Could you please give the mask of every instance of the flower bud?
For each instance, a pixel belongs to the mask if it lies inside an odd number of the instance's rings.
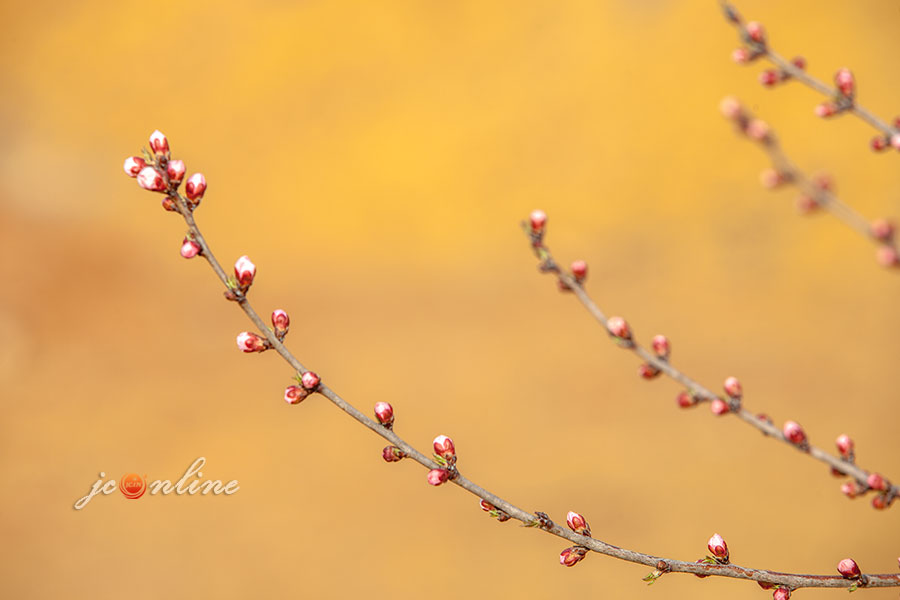
[[[721,112],[726,118],[734,120],[740,117],[743,111],[743,109],[740,103],[735,97],[729,96],[723,98],[719,107]]]
[[[206,190],[207,186],[205,178],[201,173],[196,173],[189,177],[185,185],[185,193],[190,201],[196,204],[203,196]]]
[[[304,400],[309,395],[309,391],[299,386],[291,385],[286,388],[284,395],[284,400],[289,404],[297,404]]]
[[[572,274],[576,281],[576,282],[581,283],[586,279],[587,271],[587,266],[584,260],[576,260],[571,264],[571,268]]]
[[[282,309],[276,309],[271,316],[274,331],[281,339],[288,332],[290,321],[289,315]]]
[[[245,254],[237,260],[234,266],[234,270],[235,276],[241,288],[246,289],[252,284],[256,273],[256,267]]]
[[[588,549],[580,546],[573,546],[562,551],[560,555],[560,564],[564,566],[571,567],[581,561],[587,555]]]
[[[396,462],[400,460],[407,455],[399,448],[395,446],[389,445],[384,448],[382,452],[383,459],[387,462]]]
[[[708,540],[708,549],[719,562],[727,563],[729,559],[729,553],[727,545],[724,539],[717,533]]]
[[[449,478],[449,472],[444,469],[431,469],[427,474],[427,480],[429,484],[434,486],[438,486],[446,482]]]
[[[738,64],[744,64],[748,63],[752,59],[752,55],[748,49],[744,47],[738,47],[732,51],[731,57],[734,62]]]
[[[661,334],[657,334],[652,339],[651,346],[655,354],[662,359],[668,359],[670,352],[670,343],[667,337]]]
[[[890,145],[894,148],[898,150],[900,150],[900,133],[894,133],[890,138]]]
[[[141,170],[146,167],[146,163],[142,157],[133,156],[125,159],[123,167],[127,175],[133,178],[137,177]]]
[[[534,210],[530,216],[530,223],[533,234],[542,234],[544,230],[547,220],[547,215],[541,210]]]
[[[787,600],[791,597],[791,592],[788,588],[782,587],[778,587],[773,593],[773,600]]]
[[[877,510],[882,510],[887,508],[887,502],[885,494],[878,494],[873,497],[871,503],[873,508]]]
[[[893,238],[894,234],[894,227],[893,223],[883,218],[879,218],[872,221],[870,225],[870,231],[873,237],[879,240],[887,242]]]
[[[301,375],[301,385],[306,389],[310,391],[315,391],[319,387],[320,383],[320,377],[316,373],[311,371],[307,371]]]
[[[870,473],[867,478],[867,484],[870,488],[874,490],[878,490],[882,491],[887,490],[888,486],[883,476],[878,473]]]
[[[691,394],[687,391],[681,391],[676,398],[676,401],[679,407],[684,408],[689,408],[695,406],[698,402],[697,398]]]
[[[660,370],[649,364],[644,363],[644,364],[639,365],[638,370],[639,376],[643,378],[648,380],[656,378],[660,374]]]
[[[178,210],[176,204],[172,198],[168,196],[165,196],[162,201],[162,206],[166,211],[175,212]]]
[[[832,102],[824,102],[817,105],[814,109],[814,114],[821,118],[827,118],[833,116],[837,113],[837,106]]]
[[[842,457],[847,458],[851,457],[854,450],[854,441],[846,434],[841,434],[836,440],[836,446]]]
[[[855,482],[851,481],[847,481],[842,484],[840,488],[841,492],[845,495],[850,499],[855,498],[859,493],[859,489]]]
[[[790,61],[797,69],[801,70],[805,70],[806,66],[806,59],[802,56],[796,56]]]
[[[452,439],[444,435],[440,435],[433,440],[433,450],[436,455],[452,463],[456,459],[455,446]]]
[[[894,267],[900,265],[900,255],[898,255],[897,249],[892,246],[884,244],[879,247],[876,252],[876,259],[879,265],[886,268]]]
[[[591,532],[590,527],[582,515],[573,511],[569,511],[567,515],[567,525],[576,533],[589,537],[591,536]]]
[[[729,397],[736,398],[742,398],[742,386],[738,379],[730,375],[724,382],[723,386],[725,391]]]
[[[793,421],[787,421],[783,428],[783,433],[786,440],[795,445],[802,445],[806,440],[806,434],[800,425]]]
[[[200,253],[201,249],[200,245],[194,240],[185,237],[180,252],[182,257],[188,259],[192,258],[196,256]]]
[[[751,139],[762,142],[769,142],[771,130],[768,124],[764,121],[755,117],[747,124],[746,133]]]
[[[767,87],[773,86],[780,81],[779,73],[772,69],[768,69],[763,71],[759,75],[759,80],[761,84]]]
[[[805,194],[801,194],[796,200],[796,207],[799,213],[804,214],[809,214],[820,208],[820,206],[817,200]]]
[[[726,414],[730,411],[730,407],[728,403],[724,400],[717,397],[712,400],[710,404],[710,409],[715,416],[720,416]]]
[[[179,160],[172,160],[167,162],[167,172],[170,182],[179,183],[183,179],[185,172],[185,165],[183,161]]]
[[[873,151],[879,152],[885,150],[890,144],[889,140],[883,136],[879,135],[872,138],[870,142],[870,146]]]
[[[759,23],[754,21],[747,23],[746,28],[746,32],[749,38],[755,42],[760,43],[760,44],[765,42],[765,32],[763,26]]]
[[[773,189],[785,182],[784,176],[778,171],[772,168],[767,168],[760,172],[760,182],[763,187],[767,189]]]
[[[169,153],[169,145],[166,136],[158,130],[155,130],[151,135],[149,139],[150,150],[157,155],[164,155]]]
[[[265,340],[256,334],[251,332],[244,331],[237,335],[237,345],[244,353],[256,352],[260,352],[266,349]]]
[[[838,89],[845,97],[852,97],[854,93],[855,83],[852,73],[848,68],[842,68],[837,71],[834,80]]]
[[[626,321],[622,317],[614,316],[607,319],[607,329],[613,336],[622,340],[630,340],[632,336],[630,329]]]
[[[838,563],[837,570],[845,579],[858,579],[861,573],[857,563],[852,558],[845,558]]]
[[[377,402],[374,407],[374,413],[379,423],[384,426],[389,427],[394,423],[394,415],[392,405],[386,402]]]
[[[160,192],[166,190],[166,185],[162,174],[154,168],[146,165],[137,175],[137,182],[143,189]]]

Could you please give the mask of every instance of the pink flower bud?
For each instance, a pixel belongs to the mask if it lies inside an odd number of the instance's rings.
[[[742,47],[738,47],[732,51],[731,57],[734,62],[738,64],[744,64],[748,63],[751,59],[751,55],[750,51],[746,48]]]
[[[614,316],[607,319],[607,330],[614,336],[622,340],[630,340],[632,336],[630,329],[626,321],[622,317]]]
[[[589,525],[581,514],[571,511],[569,511],[567,515],[567,525],[576,533],[589,537],[591,536],[591,531]]]
[[[149,139],[149,143],[151,151],[158,155],[163,155],[169,153],[169,145],[166,136],[158,130],[155,130],[151,135]]]
[[[824,102],[817,105],[814,109],[814,114],[821,118],[827,118],[833,116],[837,113],[837,107],[834,103],[830,102]]]
[[[889,140],[882,136],[874,136],[870,142],[870,146],[873,151],[879,152],[885,150],[890,145]]]
[[[584,260],[576,260],[571,264],[571,268],[572,274],[576,281],[576,282],[581,283],[585,280],[587,273],[587,266]]]
[[[251,332],[244,331],[237,335],[237,345],[244,353],[256,352],[260,352],[266,349],[265,340],[256,334]]]
[[[289,329],[290,321],[289,315],[283,309],[277,309],[271,314],[271,319],[275,333],[283,337]]]
[[[846,434],[841,434],[836,440],[836,445],[839,452],[844,458],[849,458],[854,450],[854,443],[852,439]]]
[[[736,398],[740,398],[742,395],[742,386],[738,379],[730,375],[724,382],[723,386],[725,391],[729,397]]]
[[[196,256],[200,253],[201,249],[200,245],[196,241],[187,238],[184,238],[182,247],[180,252],[182,257],[188,259],[192,258]]]
[[[746,27],[746,31],[749,38],[755,42],[760,43],[764,43],[765,39],[765,32],[763,26],[759,23],[754,21],[747,23]]]
[[[670,343],[667,337],[661,334],[657,334],[652,338],[651,345],[654,352],[659,358],[666,359],[670,353]]]
[[[820,208],[818,201],[807,195],[803,194],[797,198],[796,203],[797,210],[802,214],[808,214],[813,212]]]
[[[547,220],[547,215],[541,210],[534,210],[530,216],[530,223],[533,234],[539,234],[543,233]]]
[[[125,159],[123,167],[126,174],[133,178],[138,176],[141,170],[146,167],[146,163],[142,157],[133,156]]]
[[[291,385],[286,388],[284,395],[284,400],[289,404],[297,404],[304,400],[309,394],[308,390],[296,385]]]
[[[852,97],[854,93],[855,83],[854,78],[851,71],[846,68],[840,68],[835,75],[835,83],[839,91],[845,96]]]
[[[800,56],[795,56],[790,62],[797,68],[801,70],[805,70],[806,66],[806,61],[804,57]]]
[[[826,173],[819,173],[813,176],[813,184],[818,188],[824,191],[833,191],[835,186],[834,181],[832,177]]]
[[[760,182],[763,187],[767,189],[773,189],[784,183],[785,179],[780,172],[772,168],[767,168],[760,172]]]
[[[189,200],[196,203],[202,198],[207,188],[207,184],[204,176],[200,173],[195,173],[189,177],[185,185],[185,193]]]
[[[377,402],[374,407],[374,412],[376,417],[380,424],[388,427],[392,425],[394,420],[394,415],[392,405],[386,402]]]
[[[446,482],[449,478],[449,472],[444,469],[431,469],[427,474],[427,480],[429,484],[434,486],[438,486]]]
[[[764,142],[769,140],[771,131],[769,125],[764,121],[755,117],[747,124],[746,133],[753,140]]]
[[[773,86],[780,81],[780,77],[778,73],[774,70],[769,69],[762,71],[759,75],[759,80],[761,84],[767,87]]]
[[[734,120],[741,116],[743,110],[739,101],[735,97],[729,96],[722,99],[719,107],[721,112],[726,118]]]
[[[183,179],[185,172],[185,165],[183,161],[179,160],[170,160],[167,165],[167,173],[170,181],[177,183]]]
[[[878,473],[870,473],[867,478],[867,483],[870,488],[874,490],[881,490],[879,491],[887,490],[887,485],[882,475]]]
[[[855,482],[851,481],[847,481],[842,484],[840,489],[842,493],[851,499],[855,498],[859,493],[859,489]]]
[[[878,494],[872,498],[871,504],[874,509],[879,510],[884,510],[887,506],[886,496],[882,494]]]
[[[306,389],[310,391],[315,391],[319,386],[321,382],[320,377],[316,373],[311,371],[307,371],[301,375],[301,385]]]
[[[571,567],[581,561],[586,555],[588,550],[586,548],[578,546],[573,546],[562,551],[560,555],[560,564],[564,566]]]
[[[786,440],[793,444],[798,445],[803,444],[806,440],[806,434],[800,425],[793,421],[787,421],[783,428],[783,433]]]
[[[697,398],[686,391],[681,391],[676,398],[676,401],[679,407],[684,408],[689,408],[694,406],[698,403]]]
[[[167,211],[173,212],[177,211],[177,205],[171,197],[165,196],[162,201],[162,207]]]
[[[708,548],[714,557],[721,562],[727,563],[729,558],[729,553],[727,545],[724,539],[717,533],[708,540]]]
[[[855,579],[859,577],[861,573],[857,563],[852,558],[845,558],[838,563],[837,570],[845,579]]]
[[[455,446],[452,439],[444,435],[440,435],[433,440],[433,450],[436,455],[441,457],[450,462],[454,461],[456,457]]]
[[[638,370],[639,376],[643,378],[648,380],[656,378],[660,373],[658,369],[649,364],[640,364]]]
[[[166,190],[166,185],[162,174],[154,168],[149,166],[147,166],[140,170],[136,180],[141,187],[147,190],[160,192]]]
[[[400,460],[407,455],[399,448],[395,446],[389,445],[384,448],[382,453],[383,459],[387,462],[396,462]]]
[[[484,500],[480,499],[479,503],[482,510],[486,512],[489,512],[496,509],[493,505],[488,502]]]
[[[872,221],[870,225],[870,230],[873,237],[882,241],[889,241],[893,238],[895,229],[893,223],[883,218],[879,218]]]
[[[720,398],[716,398],[711,401],[710,405],[710,409],[715,416],[720,416],[730,412],[730,408],[729,404]]]
[[[792,594],[788,588],[780,587],[773,592],[773,600],[788,600]]]
[[[894,148],[898,150],[900,150],[900,133],[895,133],[897,134],[893,134],[890,138],[890,145]]]
[[[894,267],[900,265],[900,255],[898,255],[897,249],[889,245],[881,245],[876,252],[876,259],[879,265],[886,268]]]
[[[244,255],[237,260],[234,266],[234,270],[235,276],[240,286],[245,289],[251,285],[254,279],[256,272],[256,267],[250,260],[248,256]]]

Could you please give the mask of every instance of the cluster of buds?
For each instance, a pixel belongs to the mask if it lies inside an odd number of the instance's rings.
[[[391,404],[384,402],[377,402],[374,406],[374,413],[379,423],[387,429],[392,429],[394,418],[394,413]]]
[[[479,504],[482,510],[486,512],[492,517],[497,519],[498,521],[503,522],[507,521],[511,518],[509,514],[502,510],[497,508],[490,503],[484,500],[480,500]]]
[[[615,340],[618,343],[624,347],[632,347],[632,333],[628,324],[623,317],[613,316],[607,320],[606,327],[608,332]]]
[[[435,486],[441,485],[457,473],[455,465],[457,460],[454,443],[451,438],[444,435],[439,435],[433,441],[433,458],[442,468],[431,469],[428,473],[427,478],[428,483]]]
[[[289,329],[290,323],[290,316],[282,309],[276,309],[271,316],[271,320],[273,327],[273,331],[276,337],[279,341],[283,341]]]
[[[317,390],[320,384],[320,378],[316,373],[309,371],[299,375],[295,378],[300,385],[292,385],[287,387],[284,394],[285,401],[289,404],[298,404],[311,394]]]
[[[895,227],[893,223],[883,218],[880,218],[873,221],[870,225],[870,234],[875,240],[879,242],[879,246],[876,252],[876,260],[882,266],[887,268],[900,266],[900,255],[895,244]]]
[[[156,129],[149,138],[149,151],[144,150],[143,157],[132,156],[125,159],[123,168],[127,175],[136,179],[138,184],[144,189],[165,194],[162,204],[167,211],[177,211],[178,190],[184,178],[186,171],[185,163],[180,160],[172,160],[168,141],[165,135]],[[199,205],[207,186],[204,175],[197,173],[188,178],[185,188],[184,206],[191,212]],[[186,242],[182,248],[182,255],[188,258],[196,256],[196,252],[190,256],[191,250]]]
[[[383,459],[387,462],[395,462],[399,461],[408,455],[398,447],[392,445],[388,445],[383,449],[382,454]]]
[[[796,200],[796,207],[799,213],[804,215],[812,213],[818,210],[827,199],[829,194],[833,192],[834,188],[834,181],[828,174],[820,173],[812,177],[812,188],[801,194]]]
[[[658,360],[666,362],[670,354],[670,344],[668,339],[665,335],[659,334],[652,338],[651,343],[651,347]],[[649,380],[657,377],[661,373],[660,369],[648,363],[644,363],[639,366],[639,375],[643,378]]]
[[[848,110],[853,106],[856,90],[855,85],[855,79],[851,71],[846,68],[841,68],[835,73],[834,80],[836,88],[835,94],[832,98],[817,105],[814,109],[814,114],[821,118],[829,118],[839,114]]]
[[[774,136],[769,125],[765,121],[751,116],[736,98],[730,96],[723,99],[720,103],[720,110],[723,115],[734,123],[737,130],[751,139],[764,145],[768,145],[774,143]]]
[[[783,69],[768,69],[761,72],[759,76],[759,80],[762,85],[768,87],[772,87],[778,84],[790,80],[792,76],[791,73]],[[801,71],[805,70],[806,66],[806,60],[801,56],[797,56],[791,60],[791,64],[797,69]]]

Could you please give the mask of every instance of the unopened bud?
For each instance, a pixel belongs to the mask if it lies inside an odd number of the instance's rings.
[[[890,144],[889,139],[879,135],[872,138],[870,142],[870,146],[873,151],[879,152],[885,150]]]
[[[569,511],[567,515],[567,525],[576,533],[589,537],[591,536],[590,526],[582,515],[573,511]]]
[[[778,170],[771,168],[767,168],[760,172],[760,182],[763,187],[767,189],[774,189],[786,181],[784,177]]]
[[[199,254],[201,250],[201,247],[195,240],[185,237],[180,252],[181,256],[187,259],[193,258]]]
[[[289,404],[297,404],[304,400],[309,395],[309,391],[299,386],[291,385],[286,388],[284,395],[284,400]]]
[[[764,43],[765,39],[765,32],[763,26],[759,23],[754,21],[747,23],[746,27],[746,31],[749,38],[755,42],[760,43]]]
[[[762,142],[767,142],[770,138],[771,129],[766,122],[758,118],[754,118],[747,124],[746,133],[751,139]]]
[[[256,352],[260,352],[266,349],[266,344],[264,339],[255,333],[245,331],[238,334],[236,341],[239,348],[245,353]]]
[[[730,397],[734,398],[738,398],[742,397],[742,385],[736,377],[730,376],[724,382],[723,386],[725,391]]]
[[[837,106],[832,102],[824,102],[817,105],[814,109],[814,114],[821,118],[827,118],[835,115],[838,111]]]
[[[842,484],[840,488],[841,492],[849,498],[852,499],[856,497],[860,492],[859,488],[855,482],[851,481],[847,481]]]
[[[377,419],[381,425],[389,427],[394,423],[394,415],[392,405],[386,402],[377,402],[374,407],[374,412]]]
[[[446,482],[449,478],[449,472],[444,469],[431,469],[427,474],[427,480],[429,484],[434,486],[438,486]]]
[[[617,316],[612,316],[607,321],[607,329],[613,336],[621,340],[630,340],[632,336],[630,328],[624,318]]]
[[[532,231],[532,233],[537,234],[543,233],[547,220],[547,215],[541,210],[534,210],[530,216],[530,224]]]
[[[670,353],[670,343],[667,337],[661,334],[657,334],[652,339],[651,346],[655,354],[662,359],[667,359]]]
[[[274,332],[282,339],[289,329],[290,321],[289,315],[282,309],[276,309],[271,316],[271,321],[273,325]]]
[[[572,546],[574,547],[567,548],[560,553],[560,564],[564,566],[571,567],[584,559],[588,551],[586,548],[579,546]]]
[[[167,162],[167,172],[170,182],[178,183],[182,181],[185,173],[185,163],[181,160],[172,160]]]
[[[722,563],[728,563],[729,557],[729,553],[727,545],[724,539],[717,533],[708,540],[708,549],[717,560]]]
[[[786,440],[795,445],[802,445],[806,440],[806,434],[800,425],[793,421],[787,421],[783,428],[783,433]]]
[[[797,210],[802,214],[808,214],[813,212],[820,208],[820,205],[817,200],[810,196],[803,194],[797,198],[796,203]]]
[[[731,411],[729,404],[723,399],[717,397],[711,401],[710,406],[711,412],[717,416],[723,415]]]
[[[154,168],[146,165],[137,175],[137,182],[143,189],[160,192],[166,190],[166,185],[162,174]]]
[[[870,225],[870,230],[873,237],[882,241],[888,242],[893,238],[895,230],[893,223],[883,218],[879,218],[872,221]]]
[[[900,150],[900,133],[894,133],[890,138],[890,145],[894,148],[898,150]]]
[[[900,266],[900,256],[898,253],[897,249],[892,246],[884,244],[880,246],[876,251],[876,259],[879,265],[886,268]]]
[[[382,452],[383,459],[387,462],[396,462],[400,460],[406,456],[406,455],[400,448],[395,446],[389,445],[384,448]]]
[[[646,363],[639,365],[638,370],[639,376],[643,378],[648,380],[656,378],[660,373],[659,369],[649,364]]]
[[[320,385],[321,381],[319,376],[315,372],[307,371],[301,375],[301,384],[306,390],[313,391],[317,390]]]
[[[679,407],[684,408],[689,408],[694,406],[698,403],[698,399],[687,391],[681,391],[676,398],[676,401]]]
[[[141,170],[146,167],[146,163],[143,158],[135,156],[125,158],[123,168],[127,175],[133,178],[138,176]]]
[[[157,155],[164,155],[169,153],[169,145],[166,136],[158,130],[155,130],[151,135],[149,139],[150,150]]]
[[[234,266],[234,270],[235,276],[241,288],[246,289],[252,284],[256,273],[256,266],[250,260],[248,256],[244,255],[237,260]]]
[[[841,434],[836,440],[836,446],[841,456],[846,459],[852,456],[854,449],[854,441],[846,434]]]
[[[189,177],[185,185],[185,194],[192,203],[197,204],[204,194],[207,188],[207,183],[202,173],[195,173]]]
[[[571,268],[572,274],[576,281],[576,282],[581,283],[586,279],[587,271],[587,266],[584,260],[578,260],[571,263]]]
[[[771,69],[762,71],[759,75],[759,80],[761,84],[767,87],[773,86],[781,80],[780,76],[778,72]]]
[[[719,107],[721,112],[726,118],[734,120],[741,116],[743,110],[739,101],[735,97],[729,96],[722,99]]]
[[[861,572],[856,561],[850,558],[845,558],[838,563],[837,570],[845,579],[856,579],[860,577]]]
[[[871,503],[873,508],[877,510],[884,510],[888,506],[885,494],[876,494],[872,499]]]
[[[442,458],[451,463],[456,460],[455,446],[452,439],[444,435],[440,435],[433,440],[433,448],[434,454]]]
[[[877,473],[870,473],[867,478],[867,484],[871,489],[876,490],[883,491],[888,489],[887,483],[881,474]]]
[[[838,89],[845,97],[852,97],[855,90],[855,81],[852,72],[846,68],[842,68],[837,71],[834,80]]]
[[[783,587],[778,587],[773,593],[773,600],[789,600],[791,595],[791,591],[787,588]]]
[[[734,62],[738,64],[745,64],[749,62],[752,58],[751,52],[747,48],[743,47],[738,47],[732,51],[731,57]]]

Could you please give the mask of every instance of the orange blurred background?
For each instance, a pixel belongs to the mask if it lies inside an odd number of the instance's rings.
[[[765,192],[756,181],[767,160],[718,116],[718,100],[734,93],[772,125],[801,169],[833,173],[839,195],[867,216],[900,215],[898,157],[868,151],[871,129],[851,116],[821,122],[811,112],[820,97],[796,83],[765,90],[755,80],[763,66],[737,67],[729,59],[737,38],[713,2],[431,2],[52,2],[3,3],[0,228],[7,288],[0,298],[4,560],[0,588],[6,597],[345,597],[400,598],[612,596],[670,598],[767,598],[753,583],[670,575],[648,589],[640,580],[650,569],[595,555],[571,570],[557,565],[563,541],[484,516],[475,499],[453,485],[433,489],[412,461],[388,465],[379,456],[384,443],[319,397],[290,408],[280,398],[293,373],[273,354],[241,355],[233,338],[249,325],[202,262],[177,256],[185,226],[122,172],[121,164],[159,127],[191,171],[202,170],[210,186],[196,217],[223,263],[248,253],[260,269],[250,297],[261,313],[284,307],[294,320],[288,346],[331,386],[366,412],[380,399],[395,405],[398,433],[423,449],[441,432],[455,438],[463,473],[523,508],[547,512],[560,523],[570,508],[585,513],[597,538],[639,550],[691,561],[702,556],[711,533],[724,535],[737,565],[832,574],[839,559],[852,555],[867,572],[896,572],[900,545],[900,507],[876,513],[865,500],[847,501],[825,467],[759,435],[735,419],[675,408],[676,384],[639,380],[635,358],[614,346],[584,310],[537,269],[517,223],[538,206],[550,214],[548,244],[563,263],[581,257],[590,265],[588,289],[608,314],[624,314],[642,342],[662,331],[673,341],[673,363],[714,389],[728,374],[741,377],[747,408],[803,423],[813,443],[828,448],[842,431],[855,437],[860,464],[900,479],[897,376],[900,277],[876,266],[873,246],[829,216],[796,217],[792,191]],[[829,2],[740,2],[741,13],[763,22],[779,52],[806,55],[811,73],[825,79],[844,64],[854,69],[862,102],[885,119],[900,111],[896,1]],[[97,497],[81,512],[71,508],[102,472],[116,479],[129,472],[176,480],[197,456],[207,457],[203,478],[240,481],[240,491],[231,497]],[[803,590],[802,598],[838,598],[844,592]],[[896,590],[874,590],[866,598],[896,598]]]

